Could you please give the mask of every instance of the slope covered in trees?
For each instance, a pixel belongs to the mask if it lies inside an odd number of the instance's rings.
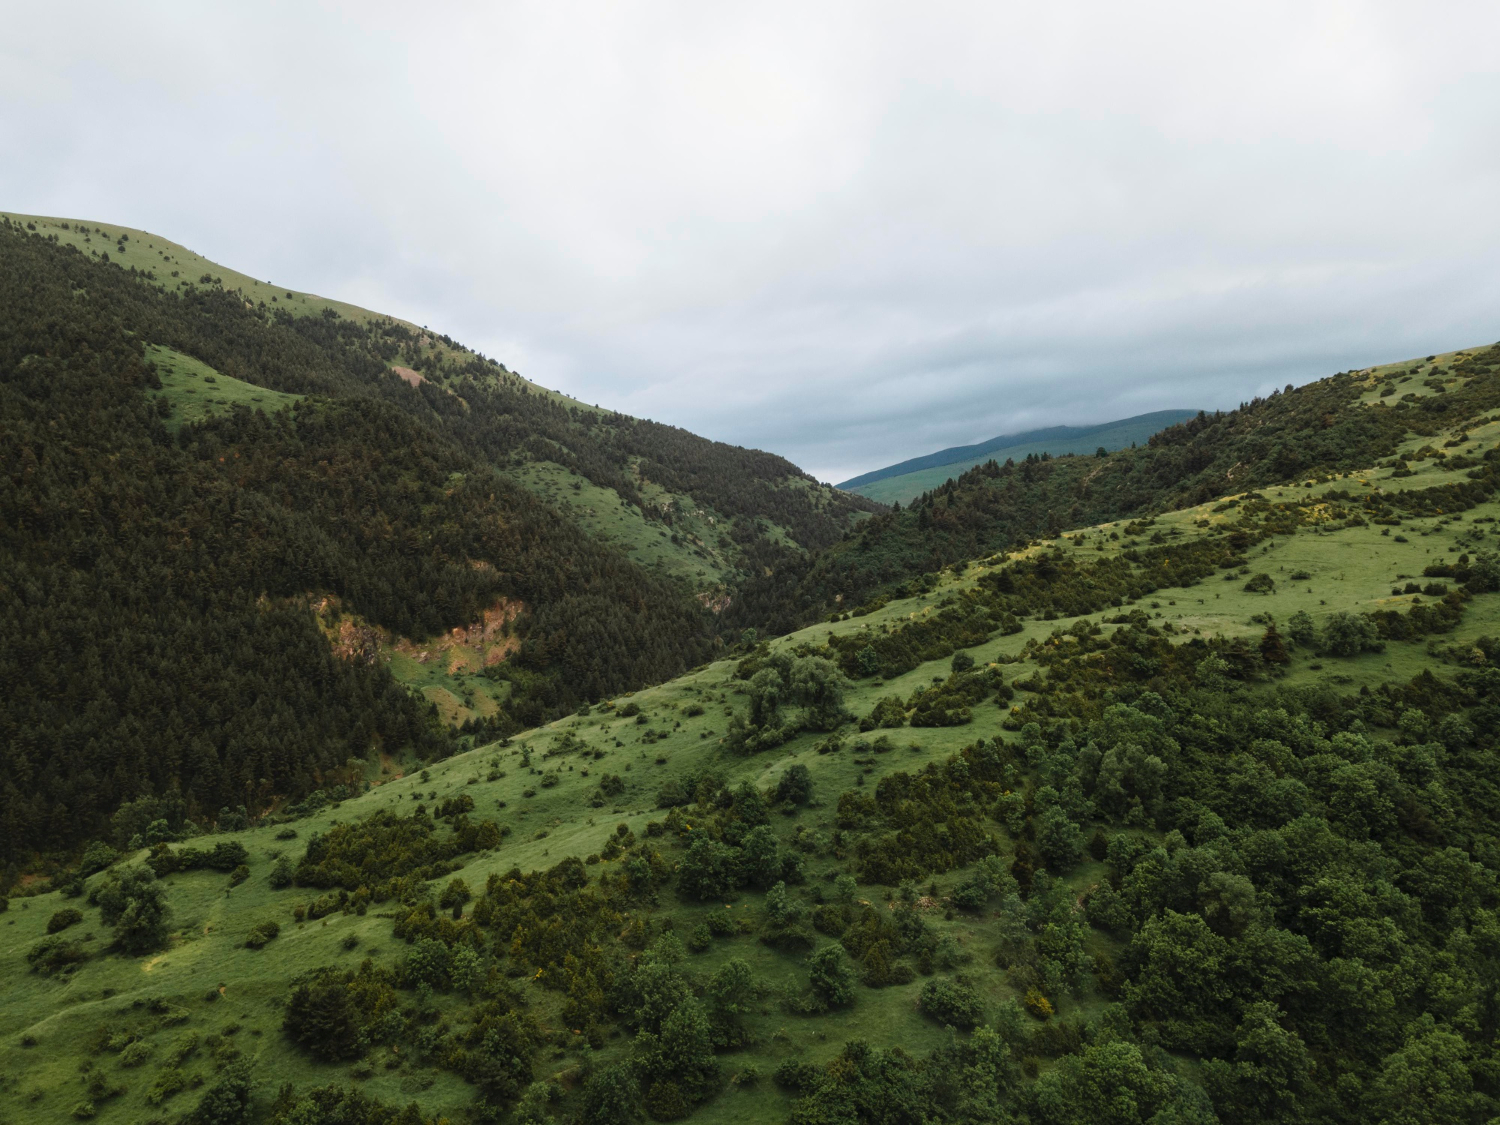
[[[375,750],[430,759],[451,749],[450,735],[376,663],[334,659],[306,602],[310,595],[335,595],[349,611],[400,636],[425,637],[478,620],[498,598],[521,604],[498,729],[529,726],[605,694],[673,676],[712,654],[718,623],[682,582],[644,569],[498,471],[503,461],[536,447],[634,496],[618,465],[629,459],[734,517],[746,557],[762,549],[779,557],[835,539],[855,508],[805,486],[786,462],[621,416],[578,412],[472,355],[454,393],[434,380],[411,387],[386,362],[416,344],[397,322],[354,323],[333,313],[303,319],[261,307],[212,283],[167,292],[147,277],[8,224],[0,229],[0,587],[0,862],[70,846],[95,834],[120,803],[145,798],[181,803],[197,819],[298,795]],[[234,402],[207,377],[165,389],[150,356],[179,355],[236,387]],[[174,414],[173,394],[224,395],[194,423]],[[293,407],[272,413],[249,409],[256,386]],[[760,520],[787,528],[790,535],[762,536]]]

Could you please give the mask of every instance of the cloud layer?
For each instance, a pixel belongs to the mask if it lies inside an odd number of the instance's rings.
[[[1482,3],[1035,4],[379,4],[36,4],[7,14],[0,66],[0,207],[147,227],[243,271],[429,323],[568,393],[735,442],[776,450],[832,481],[927,451],[1039,425],[1093,422],[1164,407],[1219,407],[1339,369],[1500,338],[1500,77],[1482,48],[1500,32],[1500,8]]]

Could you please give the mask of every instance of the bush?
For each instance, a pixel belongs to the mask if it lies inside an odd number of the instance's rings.
[[[387,974],[366,963],[357,974],[330,968],[316,970],[302,979],[293,990],[286,1007],[283,1029],[292,1040],[320,1060],[332,1062],[356,1058],[366,1049],[366,1028],[375,1024],[396,1006],[396,997]]]
[[[595,1072],[585,1084],[582,1096],[582,1120],[585,1125],[629,1125],[639,1119],[637,1083],[629,1063],[618,1063]]]
[[[120,853],[103,841],[94,841],[86,850],[80,862],[78,873],[80,877],[87,877],[111,866],[119,859]]]
[[[1244,584],[1243,590],[1247,592],[1269,594],[1275,591],[1275,582],[1268,573],[1257,573]]]
[[[811,801],[813,794],[813,781],[808,767],[799,762],[789,767],[779,778],[774,795],[776,802],[791,802],[798,805],[806,805]]]
[[[269,885],[274,889],[282,889],[292,884],[294,875],[294,867],[289,857],[284,855],[277,858],[272,867],[268,877]]]
[[[1028,1013],[1040,1020],[1048,1020],[1053,1013],[1053,1008],[1047,997],[1033,987],[1028,989],[1023,998],[1023,1006]]]
[[[793,1093],[808,1094],[817,1089],[821,1081],[821,1072],[816,1065],[788,1057],[778,1065],[772,1076],[776,1085]]]
[[[72,908],[65,908],[55,912],[49,919],[46,928],[48,934],[55,934],[82,921],[83,915],[79,910]]]
[[[216,1083],[206,1091],[196,1107],[183,1120],[183,1125],[245,1125],[249,1120],[252,1086],[248,1068],[242,1061],[227,1068]]]
[[[245,942],[246,947],[255,950],[261,949],[272,940],[279,936],[280,928],[278,923],[272,919],[259,924],[252,928]]]
[[[143,1064],[149,1057],[151,1053],[151,1047],[147,1042],[140,1040],[128,1045],[120,1054],[120,1066],[125,1067],[135,1067]]]
[[[72,969],[87,959],[87,953],[81,942],[71,942],[56,936],[41,939],[27,954],[27,960],[33,972],[43,976],[49,976]]]
[[[809,972],[809,987],[816,1002],[816,1007],[821,1010],[846,1006],[854,1002],[855,995],[854,988],[857,978],[855,971],[848,962],[841,945],[829,945],[813,954],[808,960]],[[777,1082],[781,1081],[778,1071]]]
[[[936,978],[927,982],[923,987],[920,998],[920,1006],[924,1014],[944,1024],[966,1030],[976,1027],[983,1019],[983,1008],[978,994],[970,983],[961,976],[950,979]]]

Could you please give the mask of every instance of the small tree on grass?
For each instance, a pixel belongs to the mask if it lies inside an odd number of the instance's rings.
[[[168,929],[169,911],[164,890],[154,873],[147,868],[141,867],[113,876],[94,889],[88,901],[100,908],[102,920],[115,928],[115,944],[126,953],[137,954],[155,951],[165,945]]]
[[[809,973],[809,985],[818,1006],[823,1009],[842,1007],[853,1003],[855,996],[856,973],[845,956],[841,946],[834,944],[817,951],[808,959]]]
[[[1306,648],[1314,645],[1317,640],[1317,632],[1314,620],[1306,611],[1297,611],[1287,621],[1287,634],[1295,645]]]
[[[961,976],[952,979],[936,978],[927,982],[921,992],[920,1003],[923,1013],[942,1023],[966,1030],[975,1027],[983,1020],[983,1008],[978,994],[970,983]]]
[[[585,1084],[582,1097],[582,1121],[587,1125],[630,1125],[640,1119],[637,1082],[630,1064],[618,1063],[595,1072]]]
[[[1383,646],[1375,623],[1364,615],[1341,611],[1330,615],[1325,622],[1322,635],[1322,644],[1325,651],[1334,656],[1352,656],[1368,650],[1379,651]]]

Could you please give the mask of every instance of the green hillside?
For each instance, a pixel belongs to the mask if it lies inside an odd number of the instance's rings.
[[[325,792],[211,836],[171,811],[123,809],[81,866],[13,889],[0,952],[0,1120],[626,1122],[949,1123],[1485,1121],[1500,1111],[1496,1048],[1500,1019],[1500,794],[1493,782],[1500,715],[1500,374],[1492,348],[1344,375],[1203,423],[1130,456],[1131,473],[1173,476],[1148,514],[1081,525],[1052,512],[1056,533],[931,569],[853,610],[428,767],[330,774]],[[1049,495],[1092,457],[1022,464],[1014,484],[979,473],[912,513],[881,515],[816,561],[923,533],[936,553],[965,542],[938,517],[945,507]],[[1306,471],[1275,477],[1278,460],[1314,414],[1326,444],[1297,441]]]
[[[880,469],[840,483],[838,487],[886,504],[897,503],[905,504],[990,459],[1000,463],[1042,455],[1093,454],[1099,447],[1112,451],[1147,442],[1151,436],[1164,428],[1190,419],[1198,412],[1186,410],[1167,410],[1088,427],[1066,426],[1000,437],[972,446],[949,449]]]
[[[130,257],[180,252],[152,237],[76,222],[0,219],[0,571],[0,827],[0,875],[6,883],[60,860],[103,829],[123,802],[145,801],[205,823],[299,799],[351,760],[375,767],[443,757],[470,739],[521,730],[617,692],[668,679],[710,658],[746,626],[722,617],[744,580],[835,542],[873,505],[817,484],[783,459],[545,394],[499,364],[414,325],[306,297],[307,308],[253,296],[244,279],[209,269],[181,286]],[[78,245],[88,230],[115,249]]]
[[[1200,503],[1214,497],[1294,479],[1323,479],[1393,456],[1412,433],[1427,439],[1458,430],[1500,408],[1492,378],[1497,350],[1479,348],[1339,374],[1252,400],[1231,411],[1203,414],[1154,434],[1145,445],[1099,455],[1031,456],[1016,464],[984,464],[925,494],[905,508],[894,507],[860,523],[851,534],[827,550],[746,585],[738,604],[761,620],[786,630],[898,591],[922,575],[952,564],[1058,534],[1062,528],[1137,517]]]

